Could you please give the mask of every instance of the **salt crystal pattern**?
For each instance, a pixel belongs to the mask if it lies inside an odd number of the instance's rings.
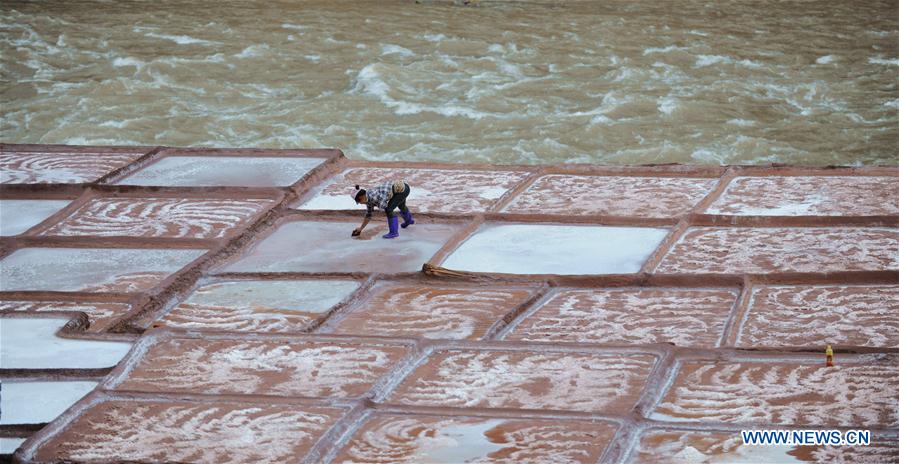
[[[705,212],[713,214],[746,216],[750,215],[773,216],[858,216],[899,215],[899,177],[821,176],[767,176],[763,177],[740,177],[733,179],[724,192]]]
[[[274,204],[274,200],[262,199],[234,200],[216,200],[165,198],[102,198],[92,200],[58,223],[42,233],[42,235],[75,236],[103,236],[107,237],[122,236],[211,239],[221,238],[260,212]]]
[[[634,405],[644,382],[655,361],[655,357],[650,355],[619,356],[576,353],[497,351],[471,351],[449,350],[436,353],[398,388],[388,402],[421,406],[508,408],[577,411],[609,414],[622,413]]]
[[[611,424],[600,422],[565,421],[426,416],[407,416],[381,414],[369,421],[350,440],[346,447],[335,459],[335,463],[400,463],[417,464],[423,462],[526,462],[530,463],[595,462],[611,439],[616,428]]]
[[[37,455],[40,460],[64,459],[78,461],[201,462],[205,463],[294,462],[302,458],[315,442],[344,412],[338,408],[231,402],[195,403],[184,401],[146,401],[112,400],[100,402],[77,419],[73,425],[41,447]]]
[[[819,348],[828,344],[843,346],[899,347],[899,286],[799,286],[795,287],[763,287],[754,289],[751,304],[736,341],[736,346],[745,347],[809,346]]]
[[[524,302],[531,295],[529,291],[518,289],[473,289],[442,287],[399,286],[380,288],[372,297],[336,325],[334,333],[363,334],[400,337],[408,336],[432,339],[476,339],[484,336],[489,328],[505,314]]]
[[[14,300],[0,300],[0,312],[33,312],[37,313],[50,311],[57,312],[57,311],[78,313],[82,312],[88,315],[89,325],[86,331],[92,333],[98,333],[106,331],[121,317],[131,310],[131,305],[126,303],[101,302],[91,303],[86,302],[82,303],[61,301],[36,301]]]
[[[61,153],[39,152],[5,152],[0,154],[0,184],[17,184],[62,183],[66,184],[95,182],[103,176],[132,162],[143,155],[142,153]]]
[[[563,291],[555,295],[535,312],[519,323],[505,339],[514,340],[551,342],[640,344],[647,343],[672,343],[679,346],[706,347],[710,348],[718,345],[724,330],[724,325],[737,298],[736,292],[727,290],[639,289],[619,290],[607,290]]]
[[[224,394],[257,394],[299,397],[328,397],[353,398],[362,396],[394,365],[405,352],[405,347],[395,345],[265,342],[233,340],[172,339],[160,342],[150,347],[127,377],[116,388],[120,390],[178,392],[197,392]]]
[[[547,175],[539,178],[536,182],[504,208],[506,212],[528,214],[583,215],[603,215],[654,218],[666,218],[684,215],[713,189],[718,180],[705,178],[657,177],[619,177],[564,175]]]
[[[696,273],[763,274],[783,272],[822,272],[899,270],[899,255],[896,251],[899,243],[899,229],[877,228],[824,227],[818,228],[714,228],[699,227],[690,229],[663,259],[655,273]]]
[[[189,297],[164,316],[157,324],[175,328],[198,330],[225,330],[235,332],[260,332],[277,333],[305,331],[326,316],[329,309],[359,287],[359,283],[354,281],[311,280],[307,281],[236,281],[215,283],[200,287]]]
[[[687,362],[682,365],[675,380],[662,401],[650,417],[661,421],[715,422],[750,425],[804,426],[899,427],[899,399],[895,394],[899,386],[899,364],[893,356],[881,359],[873,355],[861,361],[841,361],[838,367],[825,368],[823,354],[820,364],[776,362],[721,362],[715,363]]]
[[[860,226],[817,226],[837,216],[896,216],[898,189],[886,168],[874,168],[878,175],[779,175],[770,176],[733,178],[723,195],[701,214],[772,217],[737,221],[741,227],[693,227],[646,275],[614,276],[611,282],[649,280],[649,288],[556,289],[556,277],[529,282],[550,293],[540,307],[520,307],[535,295],[519,277],[514,284],[410,276],[381,277],[348,305],[334,307],[362,281],[344,281],[348,288],[296,294],[287,280],[249,281],[231,274],[198,289],[154,322],[177,330],[156,331],[144,338],[130,360],[75,415],[65,418],[36,450],[40,460],[107,461],[294,462],[323,458],[325,462],[548,462],[571,461],[676,462],[712,460],[896,461],[896,436],[878,431],[899,427],[895,355],[844,353],[845,347],[897,348],[897,290],[884,279],[899,268],[898,231],[881,218],[853,219]],[[97,295],[94,301],[46,301],[47,295],[15,295],[0,303],[1,313],[87,313],[92,334],[111,331],[136,302],[190,290],[182,278],[167,290],[158,285],[208,250],[117,248],[136,239],[225,239],[275,203],[241,187],[286,187],[324,161],[284,156],[168,156],[130,173],[127,192],[91,197],[72,215],[41,227],[41,237],[4,239],[2,290],[140,293],[136,295]],[[564,215],[595,223],[597,216],[614,216],[637,225],[678,217],[692,224],[726,220],[688,214],[727,177],[689,178],[691,169],[641,168],[639,176],[560,174],[542,175],[515,198],[510,194],[537,173],[554,169],[349,168],[316,186],[299,183],[296,190],[315,193],[299,209],[358,210],[345,190],[352,184],[375,185],[400,176],[412,185],[412,211],[456,215],[491,214],[504,203],[503,213]],[[293,221],[234,256],[227,272],[323,272],[384,273],[415,272],[463,226],[424,218],[393,241],[380,240],[384,220],[376,220],[360,240],[347,237],[359,220]],[[565,275],[638,273],[669,230],[622,226],[624,242],[583,234],[583,225],[543,224],[564,232],[501,237],[461,261],[487,261],[465,269],[474,272],[544,273]],[[0,183],[91,183],[142,155],[135,153],[58,153],[0,152]],[[745,427],[867,427],[876,431],[870,447],[747,448],[730,429]],[[735,285],[744,274],[803,281],[824,276],[830,284],[765,286],[748,276],[749,297],[736,306],[738,289],[704,287],[697,274],[726,274],[708,285]],[[748,356],[718,346],[838,348],[836,367],[823,367],[823,357],[786,352]],[[139,188],[151,184],[188,187],[215,186],[215,198],[188,198]],[[99,237],[132,237],[101,249],[59,248],[62,243],[89,243]],[[49,217],[32,208],[18,209],[25,230]],[[445,267],[489,228],[522,224],[495,224],[489,223],[448,256]],[[795,216],[818,216],[814,227],[781,227],[776,224],[802,224]],[[678,287],[689,281],[694,288],[655,288],[654,278]],[[634,255],[588,267],[623,250]],[[586,344],[638,345],[616,350]],[[360,335],[395,337],[405,340],[357,339]],[[271,337],[257,332],[314,334]],[[54,341],[51,333],[34,346]],[[625,434],[612,443],[621,424]]]

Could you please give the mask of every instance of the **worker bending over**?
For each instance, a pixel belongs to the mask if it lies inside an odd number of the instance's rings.
[[[359,185],[355,186],[353,197],[357,204],[365,204],[367,209],[364,219],[360,227],[353,230],[352,236],[359,236],[370,221],[374,208],[380,208],[386,213],[389,230],[382,238],[389,239],[399,236],[398,225],[398,219],[394,211],[398,207],[404,219],[402,227],[405,228],[414,223],[412,215],[406,205],[406,200],[410,192],[410,186],[405,181],[392,181],[370,189],[361,189]]]

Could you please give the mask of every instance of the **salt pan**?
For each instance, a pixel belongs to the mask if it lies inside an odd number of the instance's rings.
[[[5,199],[0,201],[0,235],[5,236],[9,236],[21,234],[49,217],[69,204],[70,200],[19,200]]]
[[[50,422],[58,416],[81,398],[94,389],[96,382],[85,381],[67,382],[19,382],[3,381],[0,387],[0,412],[0,425],[17,424],[38,424]]]
[[[125,185],[164,186],[237,186],[256,187],[289,186],[325,160],[318,158],[263,157],[218,157],[172,156],[164,158],[118,182]]]
[[[468,271],[519,274],[618,274],[639,272],[643,263],[658,246],[667,234],[667,229],[646,228],[557,225],[502,225],[484,227],[456,250],[442,265],[447,268]]]
[[[136,291],[145,290],[206,252],[199,249],[92,249],[70,248],[21,248],[0,261],[0,291],[30,290],[69,291]]]
[[[0,454],[10,454],[14,453],[17,448],[27,439],[23,438],[10,438],[0,437]]]
[[[103,368],[113,366],[126,354],[131,347],[130,343],[121,342],[68,339],[58,337],[56,333],[70,320],[65,318],[0,318],[0,334],[3,342],[0,346],[0,367],[6,369],[23,368],[30,369],[79,368]]]
[[[233,307],[243,305],[250,305],[255,308],[267,308],[320,313],[327,311],[360,285],[356,281],[238,281],[213,284],[201,287],[184,302],[195,305]]]
[[[362,238],[351,238],[350,233],[359,224],[346,222],[306,222],[298,221],[284,224],[274,233],[262,241],[243,258],[225,268],[226,272],[402,272],[417,271],[438,250],[454,231],[454,227],[432,224],[417,224],[407,229],[402,229],[398,238],[386,241],[379,236],[387,231],[383,225],[371,225],[364,232]],[[383,216],[372,222],[382,224]]]

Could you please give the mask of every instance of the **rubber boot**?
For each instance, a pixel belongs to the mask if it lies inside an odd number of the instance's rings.
[[[398,229],[398,216],[391,216],[387,218],[389,229],[389,233],[381,236],[386,239],[391,239],[399,236]]]
[[[414,224],[415,222],[410,211],[404,211],[406,212],[401,212],[401,213],[403,217],[404,221],[401,225],[402,228],[406,228],[409,226]]]

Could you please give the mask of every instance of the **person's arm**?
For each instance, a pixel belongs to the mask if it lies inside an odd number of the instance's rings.
[[[363,230],[367,225],[369,223],[370,217],[366,215],[362,223],[359,228],[355,229],[351,235],[356,236],[360,235]]]
[[[352,236],[356,236],[360,235],[363,230],[368,224],[372,215],[373,208],[369,205],[367,205],[367,209],[366,214],[360,227],[356,229],[352,232]]]

